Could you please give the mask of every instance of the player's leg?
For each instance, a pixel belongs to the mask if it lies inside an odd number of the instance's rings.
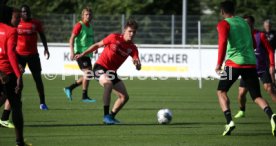
[[[240,71],[241,70],[230,67],[225,67],[224,72],[220,78],[217,90],[217,94],[220,106],[224,114],[226,121],[225,129],[222,135],[224,136],[226,135],[230,135],[232,130],[235,128],[234,121],[233,123],[232,118],[230,106],[230,101],[227,95],[227,93],[230,88],[235,81],[236,81],[240,74]]]
[[[268,70],[267,69],[264,73],[260,74],[260,78],[263,84],[263,86],[265,90],[270,96],[271,97],[273,102],[276,102],[276,92],[274,87],[273,89],[272,80],[272,79]]]
[[[72,98],[72,93],[73,89],[74,89],[79,86],[82,85],[83,77],[80,77],[79,79],[70,85],[64,88],[64,91],[66,95],[68,100],[71,101],[72,101],[73,97]]]
[[[257,74],[256,69],[244,69],[244,70],[242,73],[242,78],[243,78],[245,82],[248,87],[248,90],[250,94],[252,99],[260,108],[264,110],[264,111],[267,115],[271,123],[272,128],[272,132],[273,136],[276,136],[276,130],[275,126],[276,118],[276,114],[273,114],[273,112],[266,100],[262,98],[261,92],[260,90],[260,86]]]
[[[264,83],[263,85],[265,90],[270,96],[273,102],[276,102],[276,92],[274,88],[273,87],[272,83]]]
[[[37,91],[39,95],[40,101],[40,109],[43,110],[48,110],[48,108],[45,101],[45,96],[44,87],[41,75],[41,65],[40,61],[39,54],[34,55],[30,56],[29,55],[28,62],[29,68],[31,72],[36,85]]]
[[[93,77],[92,67],[90,57],[89,59],[90,65],[87,67],[83,69],[84,76],[83,74],[82,89],[83,93],[82,94],[82,101],[85,102],[96,102],[96,100],[95,99],[91,99],[88,95],[88,92],[89,82]]]
[[[16,94],[14,88],[15,90],[16,84],[16,77],[14,74],[10,74],[9,77],[10,81],[6,84],[6,92],[7,98],[9,101],[11,106],[12,112],[12,119],[15,127],[16,137],[16,141],[18,145],[22,144],[24,143],[23,132],[23,122],[22,105],[21,98],[19,95],[21,94]]]
[[[110,115],[109,112],[110,106],[111,94],[113,86],[112,82],[107,74],[103,73],[105,74],[100,75],[99,77],[99,81],[100,85],[104,87],[103,99],[104,107],[104,115],[103,122],[106,124],[115,124],[114,120],[113,119]]]
[[[73,97],[72,96],[72,91],[77,87],[81,85],[83,85],[83,77],[80,77],[79,79],[70,85],[64,88],[64,91],[66,95],[68,100],[71,101],[72,101]],[[83,58],[84,57],[80,58],[77,60],[76,60],[80,69],[82,70],[84,65],[87,65],[83,63]]]
[[[123,82],[123,81],[119,80],[121,81],[118,81],[115,85],[114,83],[113,90],[117,96],[118,97],[115,102],[111,111],[111,115],[114,119],[117,122],[115,123],[119,123],[119,121],[115,119],[116,114],[120,111],[127,102],[129,100],[129,96],[127,92],[126,88]]]
[[[240,109],[236,115],[233,117],[238,118],[245,117],[246,101],[246,96],[248,89],[247,91],[246,86],[243,79],[241,79],[240,82],[238,94],[238,101]]]
[[[2,116],[0,122],[1,125],[8,128],[14,128],[14,124],[13,123],[9,121],[9,118],[11,110],[10,104],[8,100],[6,100],[3,113],[2,112]]]

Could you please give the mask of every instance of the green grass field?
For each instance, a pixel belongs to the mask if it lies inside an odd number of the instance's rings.
[[[39,108],[39,100],[32,77],[29,75],[24,75],[23,103],[25,126],[25,138],[35,146],[202,146],[261,146],[259,145],[268,146],[276,145],[276,138],[272,136],[270,122],[262,110],[258,107],[248,98],[246,118],[240,119],[235,119],[236,128],[233,132],[231,136],[225,137],[221,136],[224,129],[225,120],[223,114],[220,109],[216,95],[217,80],[211,81],[203,80],[203,89],[198,89],[198,81],[181,79],[177,80],[172,78],[168,80],[129,80],[125,81],[130,97],[129,101],[121,112],[116,117],[123,123],[118,125],[103,125],[102,120],[103,113],[102,100],[102,89],[95,80],[92,81],[89,88],[89,95],[97,99],[97,103],[82,103],[80,100],[81,92],[81,88],[74,90],[73,94],[74,98],[72,102],[68,102],[63,91],[63,87],[73,82],[73,76],[67,77],[63,80],[59,77],[52,81],[44,79],[47,105],[51,110],[42,112]],[[160,108],[168,108],[172,110],[173,114],[173,119],[171,124],[167,125],[161,125],[157,124],[156,113]],[[15,146],[14,130],[4,128],[0,128],[0,146]],[[237,94],[237,84],[235,84],[229,93],[231,100],[232,114],[236,113],[238,109],[236,98]],[[263,92],[264,96],[271,105],[272,109],[276,112],[276,106],[267,94]],[[112,95],[112,104],[116,97]],[[1,106],[1,115],[3,110]]]

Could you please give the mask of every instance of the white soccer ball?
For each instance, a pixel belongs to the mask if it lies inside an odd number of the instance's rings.
[[[169,124],[171,122],[172,118],[172,112],[168,109],[160,109],[157,114],[157,119],[159,124]]]

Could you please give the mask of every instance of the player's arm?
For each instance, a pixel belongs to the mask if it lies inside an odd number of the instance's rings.
[[[90,46],[87,50],[80,54],[76,55],[75,54],[75,59],[77,59],[91,53],[97,50],[99,50],[97,49],[104,46],[104,44],[103,40],[101,41],[96,43]]]
[[[215,69],[216,72],[219,73],[221,72],[221,68],[226,54],[227,45],[227,41],[230,28],[230,25],[224,20],[222,21],[217,25],[218,37],[218,56],[217,65]]]
[[[131,55],[133,59],[133,63],[135,66],[137,70],[141,70],[141,63],[139,58],[139,54],[137,48],[133,49],[133,52],[131,54]]]
[[[75,39],[79,34],[82,28],[82,25],[79,23],[77,23],[74,27],[71,34],[69,41],[70,53],[70,58],[72,61],[75,57],[74,48],[74,43],[75,43],[74,41]]]
[[[269,69],[270,75],[272,79],[272,82],[275,83],[275,76],[274,78],[275,70],[275,62],[274,51],[266,37],[264,33],[261,33],[261,42],[264,47],[266,50],[268,54],[270,66]]]
[[[77,35],[73,33],[72,33],[69,40],[70,52],[70,59],[73,60],[75,55],[74,52],[74,40]]]
[[[17,38],[16,31],[14,31],[10,36],[8,39],[7,44],[7,53],[9,61],[15,74],[17,78],[17,85],[15,90],[17,91],[15,92],[20,92],[23,86],[22,85],[22,74],[21,72],[18,63],[19,65],[17,58],[15,50],[16,46]]]
[[[46,36],[45,36],[44,32],[38,32],[44,47],[44,56],[46,56],[46,59],[49,59],[50,55],[48,48]]]

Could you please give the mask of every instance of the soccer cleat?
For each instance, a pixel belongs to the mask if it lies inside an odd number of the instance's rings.
[[[19,144],[15,145],[18,146],[32,146],[32,144],[26,142],[25,141],[23,145]]]
[[[273,114],[271,118],[272,134],[275,138],[276,136],[276,125],[275,127],[276,121],[276,114]]]
[[[103,118],[103,120],[104,124],[108,125],[112,125],[117,123],[115,122],[113,117],[110,115],[105,115]]]
[[[6,121],[4,121],[0,120],[0,125],[7,128],[15,128],[14,124],[8,120]]]
[[[120,121],[114,118],[113,119],[115,124],[119,124],[120,122]]]
[[[245,112],[240,110],[234,117],[235,118],[241,118],[245,117]]]
[[[71,101],[72,101],[72,92],[67,86],[66,88],[65,86],[64,91],[68,100]]]
[[[224,136],[227,135],[231,135],[231,133],[235,128],[234,122],[232,120],[229,124],[225,125],[225,129],[222,135]]]
[[[97,101],[94,99],[92,99],[88,97],[87,98],[83,98],[82,101],[82,102],[89,103],[93,103]]]
[[[48,110],[48,108],[46,104],[40,104],[40,109],[43,110]]]

